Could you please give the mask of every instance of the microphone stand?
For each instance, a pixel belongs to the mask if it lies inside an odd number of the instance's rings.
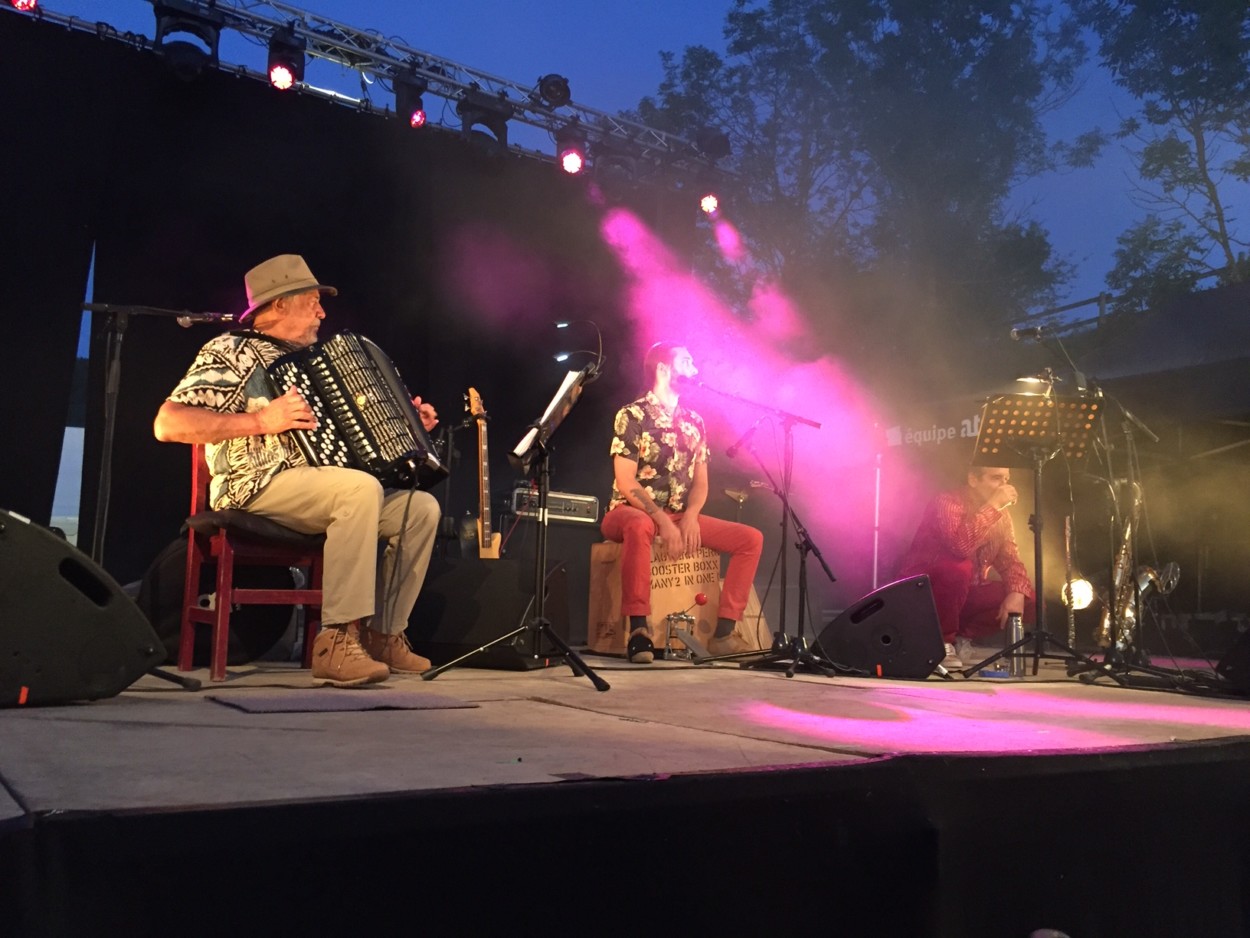
[[[729,451],[731,457],[743,446],[747,446],[783,504],[781,522],[779,623],[774,635],[772,651],[762,658],[757,651],[702,660],[720,660],[750,657],[755,659],[742,667],[771,664],[784,660],[794,660],[814,667],[826,674],[832,673],[807,652],[803,635],[805,607],[805,562],[808,549],[815,548],[792,512],[789,495],[793,468],[793,428],[796,423],[818,429],[822,428],[819,422],[716,388],[696,380],[687,383],[774,416],[782,423],[785,439],[783,451],[782,484],[778,485],[749,441],[755,427],[764,419],[760,417]],[[790,522],[793,518],[797,531],[802,530],[802,538],[798,544],[804,564],[800,571],[800,585],[798,638],[793,643],[786,631],[788,579],[787,560]],[[832,581],[832,574],[821,557],[822,564]],[[794,675],[792,668],[787,676]]]
[[[86,311],[107,314],[104,399],[104,416],[95,518],[92,529],[91,559],[103,568],[104,541],[108,520],[112,475],[113,447],[121,374],[121,350],[125,332],[131,315],[147,315],[174,319],[188,326],[193,322],[233,322],[233,316],[226,314],[196,313],[133,305],[123,306],[91,303],[81,306]]]
[[[195,322],[232,322],[234,317],[224,314],[196,314],[186,310],[178,311],[142,306],[120,306],[92,303],[81,306],[86,311],[106,314],[106,337],[104,414],[95,519],[92,528],[91,559],[103,568],[103,549],[108,520],[112,475],[113,446],[121,378],[121,350],[125,332],[131,315],[146,315],[174,319],[185,325]],[[192,691],[200,690],[200,681],[154,667],[148,673]]]

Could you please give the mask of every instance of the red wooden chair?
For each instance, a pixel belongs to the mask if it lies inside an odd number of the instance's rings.
[[[305,608],[303,667],[311,668],[314,639],[320,626],[324,535],[306,535],[259,515],[241,509],[211,510],[208,504],[209,473],[203,445],[192,445],[191,513],[186,522],[188,549],[177,667],[181,671],[192,670],[196,625],[211,626],[210,680],[225,681],[231,611],[237,606],[252,604],[302,604]],[[234,571],[239,566],[294,567],[308,569],[308,588],[235,588]],[[198,604],[202,571],[206,564],[215,567],[215,602],[212,608],[203,608]]]

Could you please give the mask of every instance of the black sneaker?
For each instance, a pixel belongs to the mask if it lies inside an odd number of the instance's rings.
[[[651,664],[654,660],[655,650],[647,629],[641,628],[630,633],[626,651],[629,662],[639,664]]]

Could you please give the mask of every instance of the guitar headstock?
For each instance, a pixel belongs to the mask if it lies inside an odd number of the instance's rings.
[[[487,415],[480,395],[475,388],[470,387],[466,394],[467,405],[470,413],[473,417],[482,417]]]

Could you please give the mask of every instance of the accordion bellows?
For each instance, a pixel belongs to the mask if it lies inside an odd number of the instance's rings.
[[[403,381],[389,357],[366,337],[345,331],[326,340],[279,357],[266,369],[279,395],[295,386],[311,406],[319,424],[315,430],[294,432],[306,459],[312,466],[339,466],[364,470],[389,488],[431,488],[449,474],[439,459]]]

